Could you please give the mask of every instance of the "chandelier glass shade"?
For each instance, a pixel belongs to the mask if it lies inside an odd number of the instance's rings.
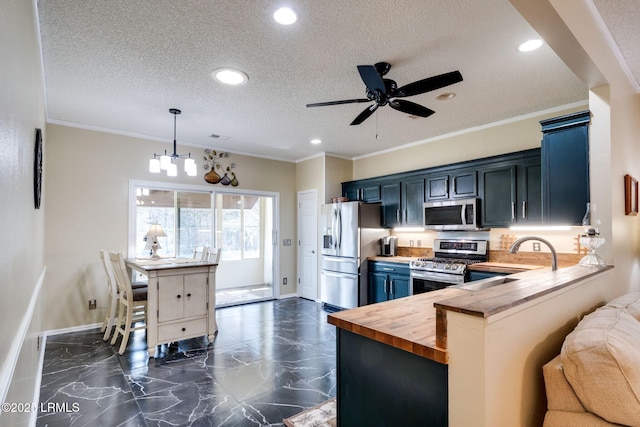
[[[197,167],[195,161],[190,154],[177,154],[176,129],[176,121],[177,115],[181,114],[181,110],[172,108],[168,111],[174,115],[174,129],[173,150],[173,154],[167,152],[167,150],[164,150],[164,154],[158,154],[154,153],[153,157],[149,162],[149,172],[154,173],[159,173],[163,170],[166,171],[167,175],[173,177],[177,176],[177,168],[176,159],[184,159],[184,169],[188,176],[197,176]]]

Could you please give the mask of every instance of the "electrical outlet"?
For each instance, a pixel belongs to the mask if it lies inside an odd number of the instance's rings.
[[[92,310],[97,308],[97,304],[95,299],[91,300],[89,300],[89,309]]]
[[[421,240],[417,240],[417,246],[420,247],[422,246],[422,244]]]
[[[540,243],[538,242],[533,242],[533,251],[537,252],[541,251]]]
[[[291,239],[284,239],[283,244],[283,246],[291,246],[292,242]]]
[[[287,285],[287,281],[288,282],[286,277],[284,278],[283,279],[283,285]]]
[[[414,245],[414,240],[410,240],[410,247],[413,247]]]

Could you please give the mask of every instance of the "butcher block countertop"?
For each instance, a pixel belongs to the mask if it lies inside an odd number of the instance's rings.
[[[404,350],[429,359],[445,364],[447,363],[447,350],[436,347],[436,310],[433,304],[438,300],[463,295],[469,292],[461,289],[446,288],[440,290],[364,306],[349,310],[333,313],[328,316],[328,322],[340,328]]]
[[[446,320],[446,311],[452,311],[485,318],[518,306],[610,269],[613,266],[595,267],[582,267],[577,265],[551,272],[548,268],[531,270],[505,277],[515,280],[481,289],[476,288],[478,284],[490,282],[501,278],[491,278],[430,292],[334,313],[328,315],[328,322],[340,328],[444,364],[448,364]]]

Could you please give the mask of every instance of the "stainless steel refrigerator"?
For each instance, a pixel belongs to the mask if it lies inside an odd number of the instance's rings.
[[[381,228],[381,204],[366,204],[362,202],[355,201],[327,204],[321,206],[321,225],[322,235],[320,296],[322,302],[331,308],[348,309],[367,304],[367,257],[376,255],[379,250],[379,239],[390,234],[388,230]]]

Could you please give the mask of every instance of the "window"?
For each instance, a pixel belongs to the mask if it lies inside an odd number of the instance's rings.
[[[212,215],[211,204],[211,197],[210,193],[186,192],[138,188],[136,192],[136,221],[135,256],[140,257],[149,256],[149,251],[145,249],[146,241],[146,234],[151,224],[156,223],[160,224],[167,236],[158,239],[161,247],[158,253],[162,256],[191,257],[195,246],[211,246]]]

